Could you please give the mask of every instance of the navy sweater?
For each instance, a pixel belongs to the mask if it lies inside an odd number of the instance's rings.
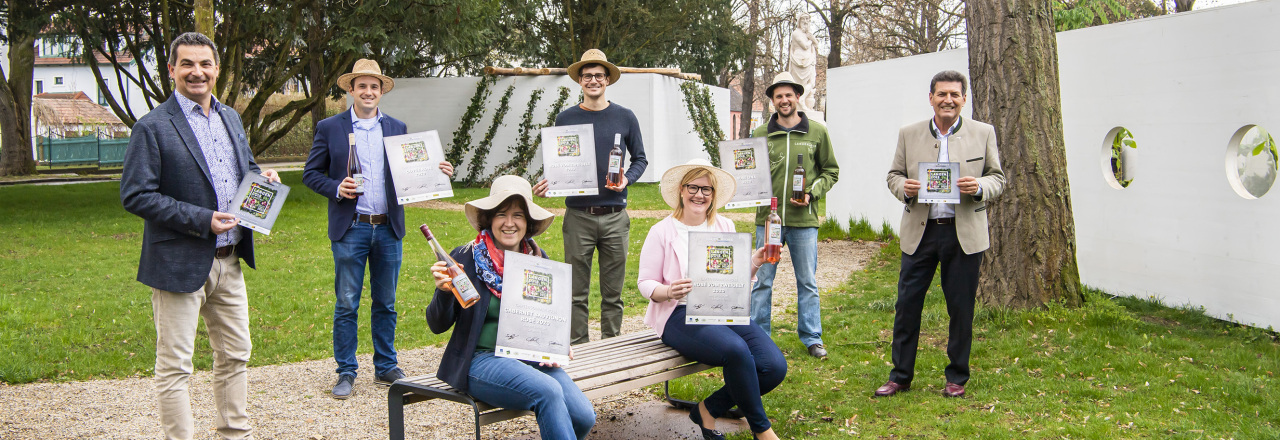
[[[594,206],[627,206],[627,191],[618,192],[605,188],[605,184],[609,153],[612,148],[615,134],[620,132],[623,151],[623,161],[630,159],[630,165],[625,173],[628,183],[634,183],[639,179],[647,167],[647,161],[638,120],[632,111],[615,103],[612,103],[602,111],[589,111],[575,105],[561,112],[556,119],[555,126],[592,124],[594,132],[599,195],[590,196],[576,196],[566,197],[565,205],[574,208],[584,208]]]

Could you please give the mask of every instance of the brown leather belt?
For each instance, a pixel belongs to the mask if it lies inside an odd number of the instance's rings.
[[[604,215],[624,211],[626,206],[591,206],[593,207],[579,208],[575,208],[592,215]]]
[[[229,245],[217,248],[216,247],[215,256],[218,259],[223,259],[233,255],[235,245]]]
[[[945,218],[929,219],[929,223],[941,225],[950,225],[955,223],[955,217]]]
[[[388,216],[385,214],[370,215],[362,214],[355,214],[355,221],[377,225],[384,224],[388,223]]]

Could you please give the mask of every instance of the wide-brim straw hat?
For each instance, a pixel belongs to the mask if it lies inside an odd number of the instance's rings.
[[[667,170],[663,175],[660,182],[660,192],[665,202],[673,209],[679,205],[681,198],[681,181],[687,173],[698,168],[704,168],[710,171],[714,177],[715,205],[713,209],[719,210],[732,199],[736,193],[736,179],[727,172],[712,165],[708,160],[699,158],[691,160],[685,164],[673,167]]]
[[[609,84],[614,84],[619,81],[621,72],[617,66],[607,61],[605,54],[601,51],[597,49],[588,49],[582,56],[580,61],[570,65],[567,69],[568,75],[576,81],[579,81],[581,68],[585,65],[594,63],[599,64],[605,67],[609,74]]]
[[[533,203],[531,184],[522,177],[511,175],[505,175],[494,180],[490,189],[490,195],[484,198],[467,202],[464,207],[465,215],[472,226],[478,232],[488,229],[491,225],[479,225],[480,212],[494,209],[511,197],[522,197],[528,209],[525,217],[529,220],[527,228],[531,232],[526,235],[530,237],[540,235],[554,222],[554,214],[547,210]]]
[[[792,75],[788,72],[782,72],[775,76],[773,83],[766,88],[766,95],[769,99],[773,97],[773,90],[780,85],[790,85],[795,88],[797,96],[802,96],[804,92],[804,86],[794,81]]]
[[[359,77],[364,76],[372,76],[381,80],[382,84],[382,93],[385,94],[391,91],[394,87],[394,80],[387,76],[383,75],[377,62],[369,59],[359,59],[354,65],[351,73],[341,75],[337,81],[338,85],[347,92],[351,92],[354,80]]]

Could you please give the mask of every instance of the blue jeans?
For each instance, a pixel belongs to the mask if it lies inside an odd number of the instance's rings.
[[[797,332],[801,342],[807,347],[822,342],[821,306],[815,278],[817,263],[817,228],[804,228],[782,227],[783,245],[788,247],[797,283],[797,311],[798,317]],[[758,325],[767,333],[771,333],[771,313],[773,286],[777,265],[765,263],[756,273],[757,282],[753,288],[751,302],[751,321]],[[757,248],[764,246],[765,233],[764,227],[756,226]]]
[[[333,345],[338,374],[356,376],[358,366],[356,358],[359,307],[364,278],[366,261],[369,266],[371,294],[371,332],[373,341],[375,374],[380,376],[396,368],[397,360],[394,344],[397,315],[395,308],[395,295],[402,258],[402,241],[397,238],[390,225],[377,225],[355,222],[340,240],[331,243],[335,267],[335,290],[336,296],[333,326]]]
[[[477,351],[472,359],[469,372],[469,395],[494,407],[534,411],[541,438],[559,440],[584,439],[594,426],[596,415],[590,401],[564,371],[558,367],[538,367],[516,359],[500,357],[489,351]]]
[[[785,358],[766,332],[756,325],[723,326],[719,325],[685,325],[686,306],[677,306],[665,325],[662,340],[684,356],[705,364],[722,367],[725,385],[703,400],[711,417],[721,417],[735,405],[742,410],[752,431],[758,433],[769,429],[771,424],[764,410],[761,397],[777,387],[786,376],[787,366]]]

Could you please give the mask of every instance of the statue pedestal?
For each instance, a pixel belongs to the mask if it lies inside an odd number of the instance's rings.
[[[806,111],[805,114],[810,120],[814,120],[825,123],[825,116],[823,112],[816,111],[815,109],[811,111]]]

